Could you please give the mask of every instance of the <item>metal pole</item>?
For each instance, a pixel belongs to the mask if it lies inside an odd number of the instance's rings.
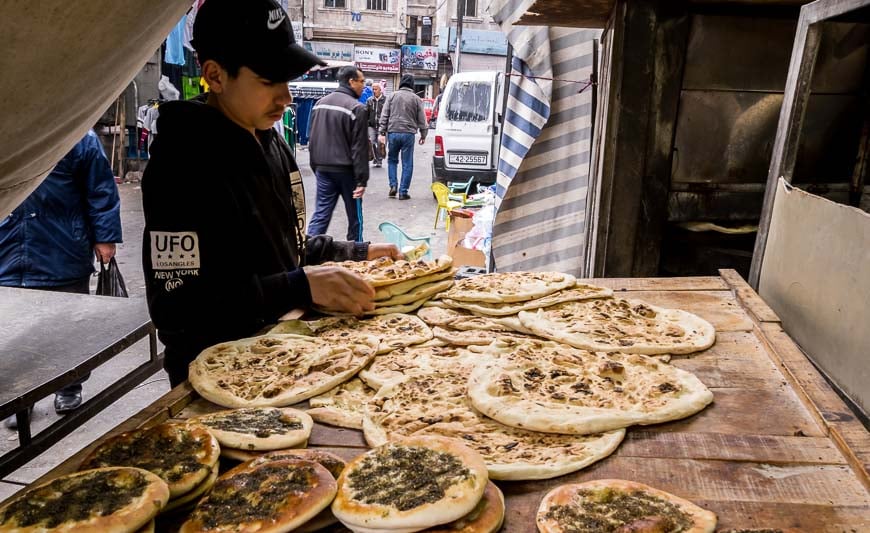
[[[462,37],[463,19],[466,7],[465,0],[457,0],[457,23],[456,46],[456,59],[454,69],[454,73],[461,72],[460,63],[461,65],[461,49]],[[449,35],[448,37],[448,48],[449,46]]]

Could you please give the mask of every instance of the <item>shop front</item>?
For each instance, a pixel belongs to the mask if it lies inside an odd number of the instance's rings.
[[[398,79],[401,68],[401,49],[391,48],[356,46],[354,52],[354,61],[356,65],[363,73],[366,79],[372,79],[375,83],[384,82],[385,92],[389,94],[398,87]]]
[[[435,93],[436,81],[438,69],[438,53],[436,47],[427,46],[405,45],[402,46],[401,63],[402,74],[413,74],[415,78],[415,84],[414,91],[422,98],[433,98]]]

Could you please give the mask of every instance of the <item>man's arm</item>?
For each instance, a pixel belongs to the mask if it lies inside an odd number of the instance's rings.
[[[352,121],[350,146],[351,150],[351,158],[353,163],[355,183],[358,190],[366,187],[369,177],[369,149],[368,126],[368,111],[365,106],[359,105],[354,110],[354,120]]]
[[[392,96],[387,98],[382,109],[379,124],[379,136],[386,136],[388,130],[388,126],[391,110],[391,106]]]
[[[425,114],[424,105],[422,99],[417,98],[417,121],[419,130],[421,135],[420,144],[423,144],[427,136],[428,129],[428,125],[426,121]]]
[[[99,260],[107,262],[115,255],[115,243],[122,242],[122,232],[120,214],[120,200],[112,169],[96,136],[88,134],[82,141],[82,154],[79,171],[84,175],[86,208],[91,243]]]

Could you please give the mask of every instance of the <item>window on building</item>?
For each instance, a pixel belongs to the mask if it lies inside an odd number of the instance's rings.
[[[324,7],[329,8],[339,8],[343,9],[346,8],[346,0],[324,0]]]
[[[387,11],[387,0],[366,0],[366,9],[370,10]]]
[[[405,43],[411,45],[418,45],[417,33],[418,21],[418,17],[413,15],[408,17],[408,21],[406,31],[406,38]]]
[[[463,17],[476,17],[477,13],[476,6],[477,0],[459,0],[461,6],[465,7],[464,8]]]

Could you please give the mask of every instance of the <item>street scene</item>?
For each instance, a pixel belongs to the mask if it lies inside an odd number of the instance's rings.
[[[870,0],[701,1],[637,0],[207,0],[91,1],[80,3],[0,3],[0,29],[6,52],[0,82],[0,524],[0,531],[159,533],[251,532],[712,533],[870,533],[870,109]]]

